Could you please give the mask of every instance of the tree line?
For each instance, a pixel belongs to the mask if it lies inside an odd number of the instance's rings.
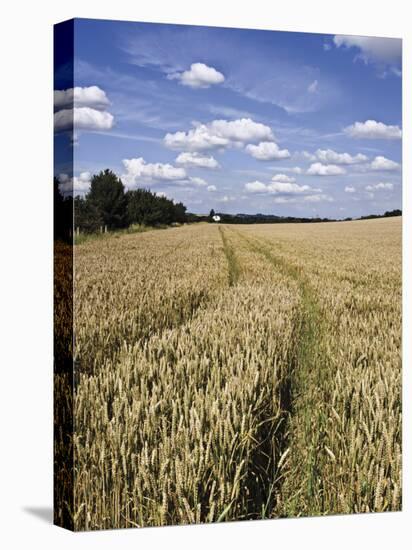
[[[125,228],[134,224],[150,226],[165,226],[174,224],[204,222],[213,222],[215,212],[212,208],[209,214],[199,215],[187,213],[185,205],[180,202],[176,203],[170,199],[143,188],[126,191],[121,179],[111,170],[106,169],[92,177],[89,192],[83,197],[79,196],[64,198],[60,192],[58,179],[54,178],[54,224],[56,238],[71,238],[72,232],[78,228],[81,232],[92,233],[100,231],[102,227],[106,227],[110,230]],[[222,223],[248,224],[273,223],[313,223],[339,221],[331,218],[310,218],[286,216],[280,216],[268,214],[229,214],[217,212]],[[392,210],[380,215],[363,216],[357,219],[369,219],[402,215],[402,210]],[[353,218],[347,218],[343,221],[348,221]]]
[[[212,209],[209,215],[209,220],[212,221],[215,214],[219,216],[221,223],[234,224],[263,224],[286,223],[314,223],[336,221],[329,218],[322,218],[318,217],[314,218],[297,217],[291,216],[282,216],[270,214],[264,214],[260,213],[254,214],[245,214],[241,213],[235,214],[231,214],[216,212]]]
[[[180,202],[176,203],[168,198],[156,194],[147,189],[126,190],[120,178],[111,170],[107,169],[92,177],[89,191],[84,197],[76,196],[73,201],[71,198],[64,199],[59,190],[59,183],[56,177],[54,182],[55,190],[55,229],[57,234],[61,233],[65,226],[69,228],[72,224],[70,213],[74,207],[74,228],[86,233],[98,232],[104,226],[111,230],[120,229],[135,224],[154,226],[167,225],[186,222],[186,207]]]
[[[232,224],[263,224],[286,223],[313,223],[330,222],[343,221],[362,220],[388,217],[401,216],[402,212],[399,208],[391,211],[387,211],[383,214],[372,214],[356,218],[347,217],[343,220],[329,217],[310,217],[281,216],[270,214],[264,214],[260,213],[254,214],[244,214],[240,213],[236,214],[228,214],[220,212],[216,212],[212,209],[210,212],[209,216],[198,217],[198,221],[212,221],[215,214],[219,216],[221,223]]]
[[[372,214],[360,217],[359,219],[361,220],[381,218],[401,216],[403,211],[399,209],[395,209],[391,211],[386,211],[385,213],[380,215],[376,214]]]

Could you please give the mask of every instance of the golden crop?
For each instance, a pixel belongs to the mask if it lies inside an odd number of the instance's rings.
[[[75,247],[75,298],[74,493],[74,507],[70,512],[76,530],[176,524],[306,515],[395,510],[401,508],[401,218],[389,219],[342,223],[232,226],[197,225],[91,241]]]

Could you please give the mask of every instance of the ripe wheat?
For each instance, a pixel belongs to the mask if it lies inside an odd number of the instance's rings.
[[[401,219],[395,219],[309,225],[215,226],[204,224],[91,241],[75,247],[75,302],[74,307],[76,387],[74,397],[74,509],[70,511],[76,530],[190,523],[287,516],[393,510],[401,508]]]

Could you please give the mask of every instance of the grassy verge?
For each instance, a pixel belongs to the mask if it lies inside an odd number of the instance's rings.
[[[167,229],[171,226],[163,225],[154,227],[137,224],[133,224],[127,228],[122,229],[118,229],[104,233],[82,233],[75,236],[74,244],[79,245],[90,242],[98,240],[102,240],[115,238],[119,238],[120,236],[141,233],[154,230],[163,229]]]

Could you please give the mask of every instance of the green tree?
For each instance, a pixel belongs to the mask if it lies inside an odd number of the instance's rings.
[[[186,214],[187,207],[181,202],[177,203],[174,203],[174,221],[180,223],[184,223],[187,221]]]
[[[103,224],[111,228],[115,228],[124,227],[126,223],[127,201],[123,184],[119,178],[110,170],[107,169],[92,177],[90,191],[86,197],[86,201],[90,207],[98,211],[103,221]]]
[[[147,225],[155,225],[156,223],[160,223],[161,213],[160,211],[156,211],[156,196],[148,190],[140,188],[127,193],[127,217],[130,224],[135,223]]]
[[[89,233],[97,232],[103,224],[103,218],[97,206],[88,200],[77,196],[74,201],[74,222],[75,228],[79,227],[82,232]]]
[[[389,217],[400,216],[402,215],[402,211],[400,209],[396,209],[391,211],[387,211],[384,213],[384,217]]]
[[[175,203],[171,200],[165,197],[156,195],[149,190],[140,188],[127,193],[127,215],[128,223],[135,223],[153,226],[160,225],[168,225],[175,222],[182,223],[186,222],[186,207],[181,203]]]

